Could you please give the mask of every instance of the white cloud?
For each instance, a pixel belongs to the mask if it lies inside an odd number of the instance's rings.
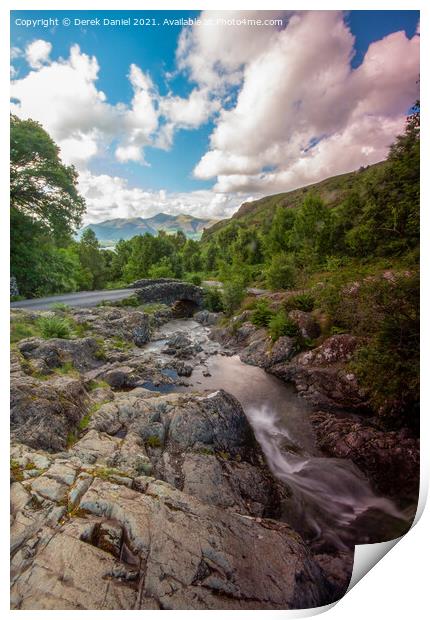
[[[85,224],[109,219],[135,217],[149,217],[160,212],[175,214],[185,213],[204,218],[219,219],[231,216],[244,200],[253,199],[248,195],[231,195],[213,192],[212,190],[201,190],[190,192],[169,192],[165,190],[149,191],[134,187],[129,187],[126,179],[105,174],[95,175],[87,171],[79,174],[79,190],[86,200],[87,206],[87,212],[85,216]]]
[[[52,45],[51,43],[41,39],[39,39],[34,41],[27,46],[25,50],[25,56],[28,63],[30,67],[34,69],[38,69],[48,62],[49,62],[49,57],[52,49]]]
[[[383,159],[387,153],[389,145],[401,130],[407,108],[416,98],[418,88],[416,82],[419,72],[419,37],[414,36],[410,41],[403,32],[394,33],[370,45],[361,66],[354,70],[349,64],[354,50],[354,38],[345,23],[341,11],[301,12],[291,17],[287,27],[267,34],[265,46],[251,48],[247,59],[242,56],[242,80],[235,107],[221,112],[211,138],[210,148],[194,169],[196,177],[206,179],[217,177],[215,189],[219,191],[282,191],[335,174]],[[190,68],[195,66],[197,50],[191,48]],[[238,31],[234,45],[240,46],[242,31]],[[208,67],[214,67],[209,58],[204,58]],[[247,38],[249,31],[244,31],[243,38]]]

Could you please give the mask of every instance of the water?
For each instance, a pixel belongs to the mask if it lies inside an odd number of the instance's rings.
[[[217,390],[221,388],[233,394],[241,403],[273,474],[291,490],[291,497],[283,507],[285,519],[305,536],[308,541],[321,548],[346,548],[358,543],[367,543],[392,539],[404,533],[407,529],[411,516],[401,512],[391,500],[376,495],[359,469],[351,461],[324,457],[317,449],[313,429],[309,419],[312,408],[297,396],[292,386],[287,385],[259,368],[242,363],[237,355],[231,356],[216,354],[207,356],[207,352],[220,351],[221,346],[208,340],[208,330],[192,320],[175,320],[162,327],[164,337],[149,344],[146,350],[166,361],[172,358],[160,354],[170,333],[183,331],[196,342],[200,343],[205,350],[197,356],[200,363],[195,368],[191,377],[187,379],[189,386],[160,386],[152,388],[161,391]],[[164,374],[174,380],[176,371],[165,369]]]

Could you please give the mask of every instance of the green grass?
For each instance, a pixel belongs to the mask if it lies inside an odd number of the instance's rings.
[[[44,317],[40,317],[37,321],[37,325],[40,331],[41,336],[46,339],[55,338],[70,339],[72,335],[71,326],[69,321],[63,318],[56,316],[49,317],[48,315]]]
[[[162,444],[160,438],[156,435],[150,435],[146,440],[147,445],[154,448],[157,447],[161,447]]]
[[[12,344],[19,342],[21,340],[32,337],[39,336],[40,332],[36,325],[29,319],[20,319],[11,321],[10,336],[10,340]]]
[[[102,388],[110,388],[109,384],[106,382],[102,380],[97,381],[95,380],[91,380],[86,386],[88,391],[94,391],[95,389]]]
[[[50,306],[52,310],[57,311],[68,313],[71,309],[71,306],[61,302],[56,302],[50,305]]]

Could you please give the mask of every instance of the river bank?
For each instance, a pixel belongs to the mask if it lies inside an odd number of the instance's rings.
[[[244,363],[233,346],[213,340],[217,330],[190,319],[172,320],[168,310],[157,310],[152,316],[133,310],[106,307],[68,311],[75,326],[85,326],[85,335],[67,340],[33,338],[20,340],[12,352],[12,490],[13,520],[12,599],[15,608],[132,608],[287,609],[322,605],[341,596],[350,581],[354,543],[389,539],[407,529],[410,515],[391,500],[375,492],[363,473],[348,460],[327,458],[319,448],[311,404],[298,397],[294,388],[257,366]],[[16,311],[11,320],[38,320],[39,315]],[[88,567],[81,571],[74,559],[83,554]]]

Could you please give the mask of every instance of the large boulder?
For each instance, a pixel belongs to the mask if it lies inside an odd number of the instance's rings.
[[[38,370],[48,372],[53,369],[60,367],[67,363],[71,363],[76,370],[84,372],[101,365],[99,352],[100,346],[94,338],[88,337],[74,340],[56,338],[45,340],[34,338],[21,341],[18,345],[18,349],[23,357],[27,360],[36,364]]]
[[[404,429],[400,431],[383,431],[375,427],[370,423],[356,418],[352,419],[344,416],[341,417],[322,411],[313,413],[311,420],[316,431],[317,442],[322,451],[331,456],[344,459],[351,459],[373,482],[382,493],[395,497],[402,497],[409,496],[412,501],[416,501],[419,484],[419,441]]]
[[[348,367],[354,352],[359,344],[359,340],[354,336],[346,334],[332,336],[324,341],[319,347],[299,354],[286,363],[282,362],[274,364],[269,371],[276,376],[284,380],[293,382],[299,394],[313,404],[323,409],[347,409],[361,411],[367,411],[369,407],[367,395],[365,391],[361,389],[354,374]]]
[[[77,425],[86,412],[88,404],[88,396],[81,381],[75,377],[65,376],[57,376],[49,381],[43,381],[21,373],[13,373],[11,377],[11,407],[10,412],[11,438],[36,448],[54,451],[62,450],[66,447],[69,434],[74,432]]]

